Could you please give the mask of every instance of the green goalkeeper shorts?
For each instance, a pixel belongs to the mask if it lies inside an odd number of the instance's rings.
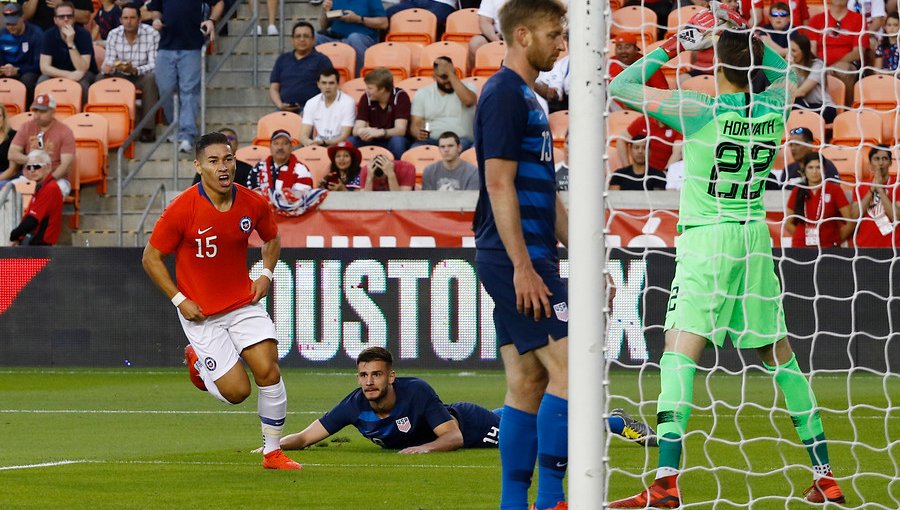
[[[781,299],[781,285],[775,273],[769,230],[763,221],[754,221],[746,224],[731,222],[688,228],[678,239],[676,253],[676,268],[666,315],[665,330],[676,329],[702,336],[719,347],[723,346],[727,332],[736,348],[742,349],[764,347],[784,338],[787,333]]]

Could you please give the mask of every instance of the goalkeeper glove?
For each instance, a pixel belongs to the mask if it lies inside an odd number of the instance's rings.
[[[740,14],[719,1],[712,0],[709,5],[709,9],[721,24],[727,24],[731,28],[744,29],[748,28],[748,21]]]
[[[670,59],[674,58],[678,52],[686,50],[693,51],[711,48],[713,44],[712,34],[715,28],[721,21],[709,10],[702,10],[694,15],[688,22],[686,26],[682,27],[676,35],[671,37],[664,42],[660,47],[666,52]]]

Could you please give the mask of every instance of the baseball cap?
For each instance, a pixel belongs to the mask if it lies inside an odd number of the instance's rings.
[[[56,101],[51,95],[47,94],[41,94],[36,96],[31,106],[32,109],[44,111],[56,108]]]
[[[274,141],[278,138],[282,137],[287,139],[288,141],[292,141],[292,137],[290,133],[286,130],[282,129],[277,129],[279,130],[274,131],[271,136],[270,141]]]
[[[16,3],[5,3],[3,9],[3,15],[5,19],[5,24],[14,24],[18,22],[21,17],[23,13],[22,9],[20,5]]]
[[[632,45],[639,46],[639,41],[638,34],[632,33],[620,33],[615,37],[614,41],[616,44],[627,43],[634,44]]]

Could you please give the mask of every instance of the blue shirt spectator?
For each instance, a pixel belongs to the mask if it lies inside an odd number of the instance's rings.
[[[69,71],[75,70],[69,49],[64,41],[58,28],[54,27],[44,32],[41,54],[50,56],[52,66],[58,69]],[[89,67],[90,72],[96,74],[98,71],[94,56],[93,45],[90,33],[86,29],[74,24],[75,34],[74,44],[80,55],[91,55]]]
[[[298,22],[293,26],[292,35],[293,51],[287,52],[278,57],[270,75],[270,95],[275,106],[281,110],[297,112],[301,110],[308,100],[320,93],[317,83],[320,71],[332,68],[333,64],[328,57],[317,51],[314,46],[315,34],[312,25],[306,22]]]
[[[29,94],[33,91],[34,86],[40,73],[40,55],[43,42],[43,32],[36,26],[26,22],[21,18],[22,11],[19,5],[11,3],[4,7],[3,12],[7,24],[0,32],[0,75],[16,79],[29,86],[26,75],[31,75],[31,79]],[[17,71],[10,68],[2,69],[7,65],[17,68]]]
[[[342,42],[348,44],[356,51],[356,75],[362,69],[366,49],[378,41],[378,30],[385,30],[389,28],[386,12],[380,0],[324,0],[319,18],[320,30],[316,38],[316,44],[331,42]]]

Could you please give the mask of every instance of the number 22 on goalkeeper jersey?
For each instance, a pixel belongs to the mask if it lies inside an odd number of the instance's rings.
[[[762,197],[765,185],[784,133],[784,125],[788,114],[789,86],[796,83],[796,74],[788,72],[786,61],[766,46],[762,66],[771,85],[760,94],[742,93],[721,94],[715,97],[692,91],[655,89],[642,85],[643,76],[650,76],[667,61],[665,51],[657,49],[628,68],[610,84],[610,94],[616,99],[651,116],[684,134],[685,179],[680,198],[679,230],[692,226],[715,224],[726,221],[742,222],[765,219],[765,209]]]

